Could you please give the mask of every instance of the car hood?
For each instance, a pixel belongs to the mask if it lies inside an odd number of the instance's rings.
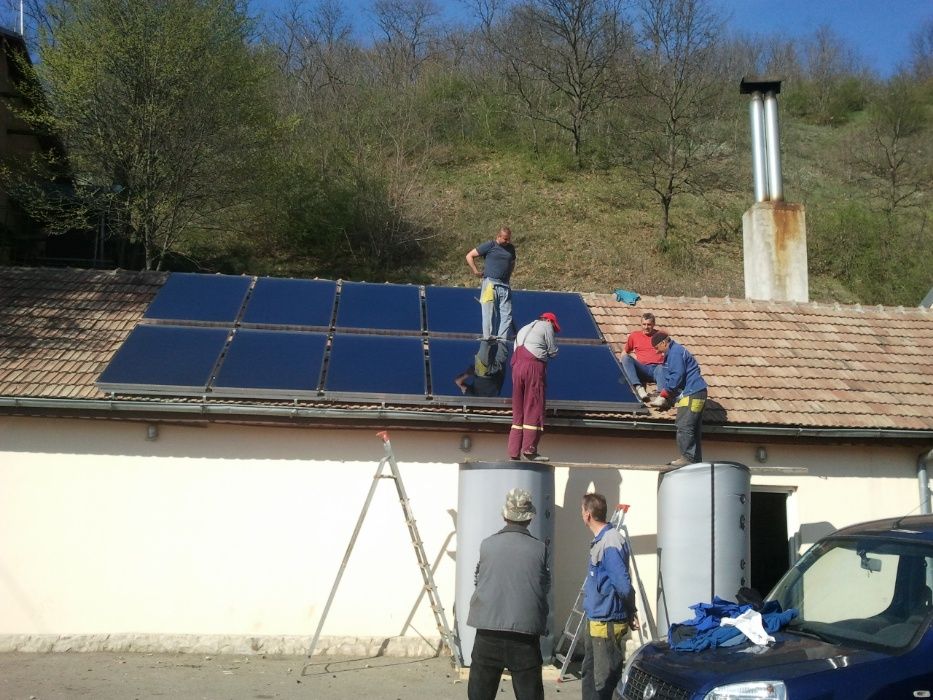
[[[666,643],[651,643],[642,648],[636,661],[637,665],[651,674],[685,687],[698,688],[713,682],[719,684],[759,679],[785,680],[812,673],[861,663],[882,657],[883,653],[850,646],[831,643],[786,631],[774,633],[776,642],[766,648],[747,643],[696,652],[672,652]],[[767,667],[767,674],[761,671]]]

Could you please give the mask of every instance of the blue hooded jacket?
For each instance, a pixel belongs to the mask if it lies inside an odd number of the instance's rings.
[[[629,549],[618,530],[607,523],[591,543],[588,574],[584,587],[584,610],[588,619],[602,621],[628,621],[635,615],[634,592],[629,571]]]
[[[664,390],[663,395],[677,397],[684,395],[691,395],[708,388],[706,383],[701,374],[699,365],[691,353],[683,346],[670,339],[663,366],[663,382]]]

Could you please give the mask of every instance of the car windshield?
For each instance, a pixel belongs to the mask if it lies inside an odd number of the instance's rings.
[[[874,538],[830,538],[811,548],[779,582],[768,598],[779,602],[783,609],[797,608],[798,615],[788,629],[836,643],[893,648],[907,647],[930,621],[933,583],[933,546]]]

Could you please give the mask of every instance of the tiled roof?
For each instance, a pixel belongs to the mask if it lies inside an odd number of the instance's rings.
[[[0,269],[0,396],[79,398],[104,398],[104,394],[95,387],[94,382],[135,325],[167,277],[166,273],[15,268]]]
[[[811,428],[933,430],[933,311],[917,308],[866,307],[718,299],[643,298],[634,308],[605,295],[584,295],[607,340],[620,353],[628,333],[638,327],[640,314],[650,310],[658,316],[658,323],[695,354],[710,388],[710,408],[704,419],[707,423]],[[83,399],[106,399],[94,383],[166,279],[166,273],[145,272],[7,268],[0,271],[0,397]],[[654,414],[646,420],[672,422],[673,412]],[[170,399],[145,399],[156,408]],[[473,412],[478,415],[504,413],[494,409]],[[424,413],[444,411],[438,408],[421,408]]]
[[[844,306],[833,304],[779,302],[702,298],[643,297],[635,308],[619,302],[611,295],[585,295],[596,320],[617,354],[621,353],[629,332],[639,327],[640,315],[648,310],[656,315],[658,325],[693,353],[710,388],[706,422],[828,428],[922,430],[933,428],[933,312],[923,308]]]

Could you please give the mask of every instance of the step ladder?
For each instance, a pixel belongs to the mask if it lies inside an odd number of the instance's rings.
[[[555,646],[555,656],[560,664],[558,683],[574,678],[567,671],[581,638],[583,627],[586,617],[583,606],[586,579],[585,577],[569,614],[562,633]],[[648,641],[656,636],[654,623],[635,560],[634,554],[630,552],[629,566],[632,574],[632,583],[638,587],[645,616],[649,629],[649,636]],[[624,524],[625,517],[630,507],[628,504],[619,504],[608,523],[619,531],[625,541],[629,540],[627,528]],[[641,625],[637,631],[642,644],[646,641]],[[560,649],[565,642],[569,642],[566,653],[560,653]]]
[[[378,464],[369,492],[357,522],[308,651],[308,658],[312,656],[319,640],[320,634],[370,505],[380,479],[390,479],[394,481],[397,492],[423,581],[423,592],[427,594],[441,640],[442,645],[446,646],[456,669],[460,668],[459,659],[455,649],[454,639],[438,594],[431,566],[426,555],[424,548],[391,444],[388,431],[383,431],[376,434],[383,440],[385,455]],[[305,665],[301,675],[309,667],[310,663]],[[390,473],[383,473],[387,465]],[[440,655],[441,649],[436,651]]]

